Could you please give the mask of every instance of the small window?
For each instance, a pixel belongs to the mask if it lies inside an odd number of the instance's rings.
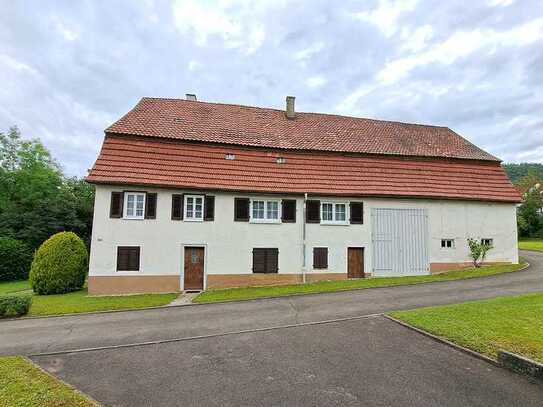
[[[489,246],[493,246],[493,239],[491,238],[482,238],[481,240],[481,244],[484,245]]]
[[[278,273],[278,248],[253,248],[253,273]]]
[[[454,239],[441,239],[441,248],[451,249],[455,247],[454,243]]]
[[[117,271],[140,271],[140,246],[119,246],[117,249]]]
[[[145,203],[145,198],[146,194],[137,192],[125,192],[124,199],[124,219],[144,219]]]
[[[327,269],[328,267],[328,248],[324,247],[315,247],[313,250],[313,268],[316,269]]]
[[[185,195],[184,200],[184,220],[189,221],[203,221],[204,205],[204,197],[197,195]]]
[[[321,218],[323,223],[334,224],[334,223],[341,224],[347,224],[347,203],[329,203],[325,202],[321,204]]]
[[[266,201],[264,200],[251,200],[251,222],[276,223],[280,222],[280,209],[279,201],[275,200]]]

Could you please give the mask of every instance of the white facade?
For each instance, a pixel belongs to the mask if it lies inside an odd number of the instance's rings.
[[[182,290],[183,278],[183,246],[205,246],[205,275],[238,274],[252,274],[252,248],[279,248],[279,274],[322,273],[347,273],[347,247],[365,247],[364,266],[366,273],[373,273],[371,217],[372,208],[426,209],[428,214],[429,258],[430,263],[458,263],[469,262],[467,237],[493,239],[494,248],[488,253],[487,261],[518,263],[515,204],[443,200],[376,198],[332,198],[313,196],[309,198],[329,202],[346,202],[359,201],[364,203],[364,223],[339,225],[305,224],[306,267],[303,266],[303,196],[297,196],[296,223],[258,223],[234,221],[234,197],[267,198],[261,195],[215,192],[215,212],[213,221],[176,221],[171,219],[172,194],[191,193],[197,195],[198,191],[96,185],[96,192],[89,273],[90,277],[109,276],[179,276]],[[156,219],[120,219],[110,218],[111,191],[138,190],[157,193]],[[117,246],[140,246],[140,271],[116,271]],[[328,269],[312,270],[313,247],[328,247]],[[454,239],[454,248],[441,248],[441,239]],[[291,196],[274,196],[266,196],[272,199],[295,199]]]

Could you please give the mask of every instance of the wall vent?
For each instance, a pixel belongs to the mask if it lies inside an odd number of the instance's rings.
[[[278,164],[282,164],[286,163],[286,158],[284,157],[277,157],[276,161]]]
[[[225,159],[228,160],[235,160],[235,154],[229,153],[228,153],[225,155]]]

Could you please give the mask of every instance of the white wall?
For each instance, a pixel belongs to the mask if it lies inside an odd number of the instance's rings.
[[[124,188],[97,185],[90,262],[90,276],[125,275],[180,275],[182,271],[182,245],[206,245],[206,274],[235,274],[252,273],[252,247],[275,247],[279,249],[279,273],[300,273],[302,269],[302,215],[303,197],[297,197],[297,223],[271,224],[257,224],[246,222],[234,222],[234,197],[254,197],[248,194],[215,193],[215,220],[208,222],[171,221],[171,194],[176,193],[190,193],[195,191],[149,188]],[[307,268],[308,272],[335,272],[346,273],[347,267],[346,260],[347,246],[365,247],[365,271],[371,273],[371,208],[427,208],[429,213],[430,235],[430,263],[469,262],[466,238],[494,238],[494,249],[489,252],[488,261],[518,262],[515,204],[508,204],[437,200],[410,199],[352,198],[364,202],[364,224],[343,226],[315,224],[307,224],[306,243]],[[130,220],[109,218],[111,191],[120,191],[124,189],[158,192],[157,218],[152,220]],[[116,247],[122,245],[141,245],[141,268],[139,272],[116,272]],[[329,270],[312,270],[312,247],[329,247]],[[455,238],[456,249],[442,249],[440,243],[442,238]],[[310,199],[331,200],[324,197],[311,197]],[[351,199],[335,199],[335,201],[347,202]]]

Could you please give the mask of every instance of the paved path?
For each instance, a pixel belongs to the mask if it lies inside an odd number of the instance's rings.
[[[334,293],[232,303],[174,307],[160,309],[50,318],[0,321],[0,354],[30,354],[171,339],[278,326],[379,313],[394,310],[412,308],[539,291],[543,291],[543,253],[523,252],[522,254],[532,265],[528,270],[476,279],[398,287],[383,288]]]
[[[106,405],[131,407],[144,406],[293,406],[331,407],[335,406],[464,407],[541,407],[543,398],[543,384],[535,384],[523,377],[492,365],[437,342],[382,317],[375,317],[327,324],[304,326],[146,346],[37,357],[31,358],[46,369]]]

